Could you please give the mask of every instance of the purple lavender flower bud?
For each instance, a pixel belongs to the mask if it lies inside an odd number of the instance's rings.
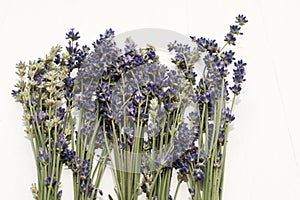
[[[46,165],[48,162],[48,158],[49,160],[48,155],[48,154],[49,153],[45,152],[44,148],[40,147],[39,146],[39,150],[40,156],[37,157],[40,162],[44,165]]]
[[[187,166],[183,166],[183,167],[179,169],[179,173],[183,175],[186,175],[189,171]]]
[[[124,149],[126,146],[126,144],[118,138],[118,145],[120,149]],[[132,138],[127,138],[127,141],[129,145],[132,145]]]
[[[195,166],[195,168],[199,168],[204,169],[205,168],[205,164],[201,163],[197,163]]]
[[[170,104],[166,104],[165,103],[164,108],[167,113],[171,113],[177,109],[175,108],[173,103],[168,103]]]
[[[192,197],[195,196],[195,190],[191,188],[188,188],[188,190]]]
[[[62,142],[63,142],[65,138],[64,134],[59,134],[59,141]]]
[[[194,85],[196,81],[196,77],[198,75],[194,72],[189,70],[185,72],[184,73],[185,77],[189,80],[190,80]]]
[[[75,28],[71,28],[69,32],[67,33],[66,34],[66,39],[71,39],[69,40],[75,41],[79,39],[80,38],[79,33],[80,32],[76,32],[75,34],[74,29]]]
[[[235,53],[234,52],[230,50],[231,51],[222,52],[220,55],[221,58],[225,64],[226,65],[227,65],[231,64],[234,59],[235,61],[234,55]]]
[[[39,119],[40,121],[44,118],[45,114],[43,111],[40,111],[39,114]]]
[[[219,61],[221,62],[217,65],[217,68],[219,72],[220,76],[225,77],[228,75],[228,71],[226,66],[224,62],[223,61]]]
[[[211,99],[210,98],[210,91],[206,91],[205,93],[198,95],[198,101],[203,102],[201,103],[208,104],[209,103]]]
[[[241,91],[241,89],[242,89],[240,84],[236,84],[233,86],[228,88],[236,95],[239,95]]]
[[[194,37],[196,36],[192,36],[190,37],[194,43],[195,41],[198,47],[199,51],[203,52],[205,51],[209,51],[211,53],[217,52],[216,51],[218,47],[218,46],[215,42],[215,40],[210,40],[203,37],[199,38]]]
[[[96,91],[96,96],[99,102],[106,104],[106,103],[110,103],[112,92],[110,88],[109,90],[108,84],[104,82],[104,83],[99,84]]]
[[[144,60],[153,60],[156,56],[156,54],[154,50],[152,49],[150,49],[144,56]]]
[[[136,92],[133,97],[133,101],[134,105],[143,105],[141,104],[145,103],[145,98],[140,92]]]
[[[63,149],[63,150],[60,157],[61,161],[65,164],[70,167],[70,166],[74,160],[75,156],[75,151],[72,151],[68,149]]]
[[[43,155],[44,151],[44,148],[40,147],[39,146],[39,151],[40,155]]]
[[[231,27],[230,25],[230,34],[237,35],[242,35],[244,34],[240,32],[241,27],[240,27],[236,25],[232,25]]]
[[[234,75],[233,77],[234,83],[238,83],[237,84],[244,82],[246,79],[244,77],[246,74],[245,69],[245,65],[246,67],[247,63],[245,63],[241,60],[238,60],[240,61],[234,63],[234,64],[236,68],[234,71]]]
[[[222,155],[220,152],[218,155],[217,153],[217,157],[215,162],[214,165],[215,168],[220,168],[221,167]]]
[[[235,118],[233,114],[232,116],[230,109],[227,107],[225,111],[224,113],[223,111],[223,117],[225,121],[225,122],[229,123],[233,121]]]
[[[41,73],[37,73],[40,71],[36,72],[36,74],[34,78],[35,82],[36,80],[37,85],[40,85],[42,81],[42,77],[43,78]]]
[[[85,192],[86,190],[86,184],[84,183],[83,182],[80,186],[80,192]]]
[[[193,173],[193,177],[195,181],[202,181],[204,178],[204,173],[199,167],[198,169],[194,169]]]
[[[12,91],[11,95],[16,98],[17,98],[17,95],[18,97],[21,92],[20,88],[19,90],[12,90]]]
[[[236,18],[236,21],[235,22],[241,26],[245,25],[248,21],[246,18],[246,16],[242,15],[239,14]]]
[[[55,56],[54,63],[58,65],[61,61],[60,54],[56,54]]]
[[[57,198],[58,200],[61,199],[62,195],[62,190],[59,190],[57,194]]]
[[[224,41],[228,43],[227,44],[231,45],[235,45],[236,38],[235,38],[233,34],[229,33],[225,36],[225,37]]]
[[[57,110],[57,116],[61,121],[64,117],[65,113],[65,108],[59,107]]]
[[[73,78],[69,76],[67,76],[63,81],[65,85],[63,85],[67,88],[72,88],[73,87],[75,78]]]
[[[45,185],[49,186],[51,183],[51,178],[49,175],[44,181]],[[57,181],[54,177],[52,180],[52,187],[54,187],[56,185]]]
[[[224,145],[224,141],[225,137],[224,135],[224,131],[221,131],[218,136],[218,141],[220,145]]]

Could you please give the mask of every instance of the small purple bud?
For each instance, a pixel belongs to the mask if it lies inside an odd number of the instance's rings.
[[[40,111],[39,114],[39,120],[42,120],[44,118],[45,114],[43,111]]]
[[[39,151],[42,156],[44,152],[44,148],[43,147],[39,147]]]
[[[64,141],[64,137],[65,138],[63,134],[59,134],[59,139],[60,141]]]

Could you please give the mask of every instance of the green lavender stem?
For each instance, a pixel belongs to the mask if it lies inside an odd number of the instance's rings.
[[[176,200],[180,186],[181,186],[182,180],[179,180],[176,187],[174,195],[174,200]]]
[[[223,150],[222,162],[221,166],[220,175],[220,184],[219,186],[220,190],[219,199],[222,200],[223,188],[224,178],[225,166],[225,162],[227,150],[227,146],[228,134],[229,136],[228,131],[228,124],[226,124],[225,131],[224,145]],[[233,110],[236,97],[236,95],[234,95],[232,102],[232,104],[230,110],[230,114],[232,114]]]

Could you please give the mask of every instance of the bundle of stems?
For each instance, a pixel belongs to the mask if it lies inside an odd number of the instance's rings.
[[[114,39],[114,32],[110,28],[93,43],[93,50],[85,46],[80,47],[78,43],[79,33],[71,29],[65,36],[69,42],[64,53],[59,45],[52,48],[49,54],[43,59],[26,64],[21,61],[17,66],[19,80],[12,95],[23,106],[26,131],[34,153],[37,175],[37,184],[33,184],[31,189],[35,199],[51,200],[61,199],[62,193],[60,189],[63,166],[70,169],[73,175],[74,200],[93,200],[104,194],[99,186],[108,163],[115,182],[115,192],[118,200],[138,200],[141,193],[145,193],[146,198],[150,200],[167,200],[176,199],[182,183],[187,183],[191,199],[196,200],[222,200],[226,154],[230,123],[234,120],[233,109],[237,96],[241,93],[242,84],[245,80],[245,63],[241,60],[235,61],[235,53],[231,50],[226,51],[226,47],[235,45],[237,36],[242,35],[241,28],[247,21],[245,16],[239,14],[225,37],[225,43],[221,49],[215,40],[203,38],[191,37],[194,47],[176,42],[169,43],[168,50],[175,55],[171,60],[174,65],[172,69],[161,63],[154,46],[140,48],[130,39],[126,39],[124,49],[118,48]],[[171,193],[171,185],[175,171],[177,175],[177,185],[173,196]],[[229,71],[233,71],[232,80],[228,80]],[[204,67],[199,74],[199,65]],[[107,196],[112,200],[112,195]]]

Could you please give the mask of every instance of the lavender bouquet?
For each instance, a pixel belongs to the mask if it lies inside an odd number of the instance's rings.
[[[233,109],[236,97],[240,94],[244,80],[246,63],[241,60],[236,61],[232,50],[225,51],[226,47],[235,45],[236,37],[243,34],[240,29],[247,21],[245,16],[237,15],[235,25],[230,26],[230,31],[226,34],[224,47],[220,48],[214,39],[191,37],[195,46],[173,42],[169,43],[168,49],[174,56],[171,60],[173,64],[172,68],[161,63],[159,55],[153,46],[138,48],[132,39],[128,38],[123,49],[119,48],[115,41],[114,31],[109,29],[94,42],[92,48],[78,45],[79,33],[71,29],[66,35],[68,44],[64,52],[60,46],[53,47],[46,57],[27,63],[20,62],[17,66],[17,73],[19,80],[12,93],[16,100],[22,104],[24,112],[24,119],[27,136],[31,143],[36,163],[37,182],[31,186],[34,199],[44,200],[61,199],[62,195],[61,189],[63,168],[71,169],[73,176],[73,198],[77,200],[105,198],[101,189],[101,180],[105,170],[112,170],[115,194],[107,194],[109,199],[136,200],[143,196],[150,200],[168,200],[177,198],[182,182],[187,184],[191,199],[200,200],[217,200],[222,198],[227,143],[230,123],[234,120]],[[171,181],[177,184],[174,194],[171,191]],[[232,69],[233,81],[227,79]],[[199,67],[199,62],[202,67],[202,73],[196,73]]]

